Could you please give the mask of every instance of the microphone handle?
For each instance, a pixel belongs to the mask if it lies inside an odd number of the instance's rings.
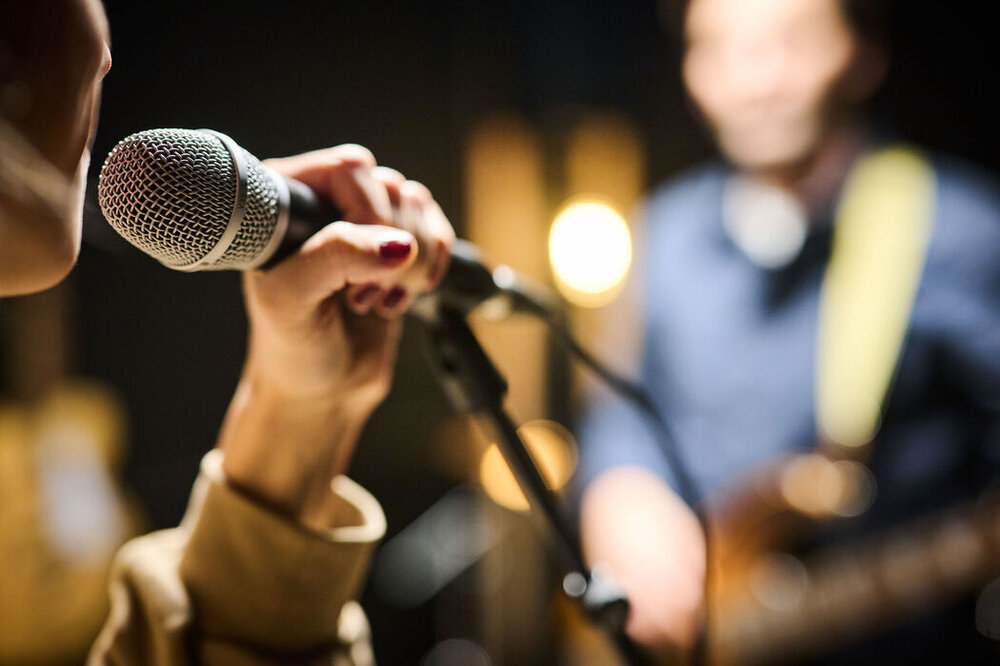
[[[318,196],[310,187],[296,180],[275,173],[275,176],[283,179],[287,185],[289,193],[287,227],[273,255],[260,268],[265,270],[271,268],[296,250],[311,236],[326,225],[343,218],[342,212],[327,200]]]

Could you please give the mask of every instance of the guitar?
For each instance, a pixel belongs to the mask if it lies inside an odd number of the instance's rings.
[[[810,467],[821,476],[830,474],[832,466],[840,466],[855,487],[864,489],[862,466],[846,461],[831,462],[813,454],[798,457],[755,479],[750,499],[745,493],[714,521],[708,650],[710,664],[757,664],[817,656],[972,595],[1000,573],[1000,495],[986,494],[975,501],[930,515],[854,543],[838,543],[801,558],[780,549],[783,541],[809,518],[823,518],[822,480],[814,475],[811,484],[801,468]],[[843,495],[849,513],[865,509],[860,505],[850,506],[850,492]],[[826,501],[827,518],[837,512],[835,502]],[[800,475],[798,488],[789,478]]]
[[[0,396],[0,664],[80,663],[108,613],[107,576],[112,556],[123,542],[141,531],[142,519],[135,503],[121,483],[119,468],[125,435],[124,410],[115,393],[95,380],[68,377],[67,364],[66,287],[6,302],[7,325],[7,396]]]

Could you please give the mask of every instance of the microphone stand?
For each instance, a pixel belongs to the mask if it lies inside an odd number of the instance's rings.
[[[533,516],[545,526],[542,530],[555,537],[556,555],[563,574],[563,589],[581,608],[588,617],[608,634],[626,665],[645,666],[652,662],[623,632],[630,605],[620,589],[608,578],[586,568],[576,531],[561,512],[557,496],[546,484],[512,421],[502,406],[508,385],[479,343],[469,326],[462,311],[439,302],[427,302],[428,307],[418,307],[411,311],[422,324],[428,341],[428,355],[440,384],[457,413],[480,413],[490,421],[499,438],[499,448],[533,510]]]

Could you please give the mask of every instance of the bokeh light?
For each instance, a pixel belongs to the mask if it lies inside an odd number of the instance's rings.
[[[804,514],[817,517],[841,516],[846,517],[859,515],[870,507],[875,498],[876,488],[874,476],[864,465],[850,460],[831,460],[820,454],[803,454],[792,459],[782,471],[779,484],[782,498],[793,509]]]
[[[523,425],[518,431],[549,488],[556,490],[564,486],[575,470],[577,459],[576,444],[571,434],[562,426],[552,421],[538,420]],[[511,510],[526,511],[529,505],[497,445],[492,443],[481,457],[479,470],[481,483],[488,496],[497,503]]]
[[[568,202],[556,216],[549,233],[549,255],[556,283],[562,294],[572,303],[586,307],[599,307],[612,301],[623,285],[632,261],[632,249],[630,232],[623,216],[609,203],[593,198],[582,198]]]

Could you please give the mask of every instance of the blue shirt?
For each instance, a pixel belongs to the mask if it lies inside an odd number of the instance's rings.
[[[820,287],[830,250],[832,220],[814,219],[801,254],[788,266],[770,271],[753,263],[731,242],[722,225],[722,197],[728,171],[715,163],[691,172],[656,191],[645,205],[644,311],[646,326],[641,380],[666,414],[701,492],[711,496],[728,489],[745,470],[783,453],[809,449],[815,445],[815,360]],[[934,159],[936,185],[933,229],[897,376],[871,461],[878,485],[877,513],[920,503],[928,496],[990,476],[1000,462],[1000,239],[1000,195],[992,182],[965,166]],[[656,471],[672,485],[676,485],[648,425],[631,406],[607,397],[587,413],[580,427],[583,483],[616,464],[639,464]]]

